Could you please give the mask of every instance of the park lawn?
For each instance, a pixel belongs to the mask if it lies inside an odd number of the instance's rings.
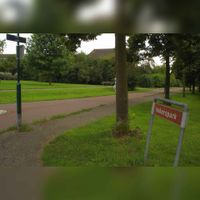
[[[107,117],[85,126],[68,131],[61,136],[58,137],[49,143],[44,149],[42,158],[44,166],[93,166],[114,167],[143,166],[143,155],[150,115],[151,106],[151,102],[150,102],[137,105],[130,108],[129,116],[131,129],[138,127],[141,129],[141,135],[137,137],[126,137],[118,139],[112,137],[112,131],[115,120],[114,116]],[[149,153],[148,166],[172,166],[174,160],[179,133],[180,128],[176,125],[157,117],[155,119]],[[182,98],[180,94],[178,94],[172,98],[178,101],[188,103],[190,110],[189,118],[185,134],[179,165],[182,166],[200,166],[200,121],[199,117],[200,105],[200,95],[190,95],[188,94],[186,98]]]
[[[110,87],[90,87],[83,88],[76,87],[78,88],[73,87],[75,88],[66,88],[50,90],[23,90],[22,88],[22,102],[34,102],[38,101],[57,100],[67,99],[80,98],[88,97],[101,96],[114,95],[114,90]],[[9,92],[0,92],[0,104],[11,103],[17,102],[16,101],[16,93],[12,91],[7,91]]]
[[[78,84],[74,84],[52,83],[54,84],[50,85],[47,83],[42,82],[26,81],[22,81],[22,102],[34,102],[38,101],[57,100],[67,99],[80,98],[88,97],[103,96],[114,95],[115,93],[112,86],[90,85]],[[16,101],[16,93],[14,89],[15,89],[16,85],[16,81],[1,81],[0,84],[0,104],[13,103],[17,102]],[[147,92],[152,90],[153,89],[143,88],[136,88],[135,92]]]
[[[50,89],[67,88],[75,88],[90,87],[88,88],[95,87],[103,87],[98,85],[80,84],[75,84],[57,83],[52,83],[50,86],[48,82],[44,82],[30,81],[21,81],[21,85],[22,89]],[[15,90],[16,88],[16,80],[1,80],[0,83],[0,91],[3,90]]]

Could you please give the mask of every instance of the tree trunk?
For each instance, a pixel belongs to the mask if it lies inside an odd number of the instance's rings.
[[[116,136],[120,136],[127,135],[129,130],[128,117],[128,94],[127,79],[127,75],[126,56],[126,47],[125,34],[117,33],[115,35],[115,43],[116,47],[115,51],[116,67],[116,128],[114,132],[115,137]]]
[[[183,97],[185,97],[185,90],[186,86],[185,81],[186,83],[185,76],[185,72],[183,72],[183,81],[182,79],[183,85]]]
[[[52,84],[52,78],[53,80],[52,76],[53,78],[52,72],[50,72],[48,73],[49,79],[48,77],[49,81],[49,86],[53,85]]]
[[[169,54],[168,54],[165,59],[166,59],[166,68],[165,83],[165,98],[168,99],[170,98],[170,59]]]
[[[190,83],[189,88],[190,93],[192,91],[192,87]]]
[[[193,79],[192,84],[192,94],[195,94],[195,88],[196,84],[195,79]]]

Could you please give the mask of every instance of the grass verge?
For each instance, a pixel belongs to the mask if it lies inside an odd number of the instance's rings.
[[[52,120],[57,120],[65,118],[71,116],[80,114],[86,112],[88,112],[94,109],[95,108],[87,108],[89,109],[84,109],[74,112],[66,114],[61,114],[52,116],[52,117],[39,120],[36,120],[31,124],[36,125],[41,125],[48,122]]]
[[[95,108],[90,108],[86,109],[83,109],[79,111],[74,112],[66,114],[55,115],[49,118],[46,118],[42,119],[33,121],[31,124],[22,124],[19,130],[19,132],[29,132],[33,129],[32,125],[41,125],[50,121],[55,120],[63,119],[64,118],[75,115],[78,115],[84,112],[88,112],[94,109]],[[1,130],[0,133],[1,134],[12,131],[18,131],[17,126],[12,126],[4,130]],[[97,106],[100,107],[104,105],[99,105],[101,106]]]
[[[27,124],[22,124],[19,129],[19,131],[17,127],[18,126],[12,126],[7,129],[0,131],[0,135],[1,134],[8,132],[14,131],[18,131],[23,133],[24,132],[30,132],[32,129],[31,125]]]
[[[110,116],[80,128],[73,129],[56,138],[45,147],[42,158],[44,166],[91,166],[116,167],[139,166],[143,166],[143,155],[150,115],[151,106],[151,102],[147,103],[144,103],[130,108],[129,116],[131,129],[140,128],[141,132],[141,137],[135,137],[113,138],[112,135],[112,131],[115,120],[115,116]],[[178,138],[180,130],[178,126],[162,119],[156,117],[153,127],[153,132],[150,146],[149,155],[148,166],[172,166],[175,155]],[[174,100],[187,103],[190,109],[190,114],[184,138],[180,161],[180,166],[200,166],[200,121],[199,117],[200,105],[200,95],[188,95],[183,99],[180,94],[173,97]]]

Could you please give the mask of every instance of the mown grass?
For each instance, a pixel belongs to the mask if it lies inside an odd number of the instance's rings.
[[[150,115],[151,106],[151,102],[145,103],[130,108],[129,116],[131,129],[140,128],[142,132],[140,137],[126,137],[118,139],[112,137],[112,131],[115,120],[115,116],[110,116],[83,127],[74,129],[65,133],[61,136],[58,137],[47,145],[44,150],[42,158],[44,166],[101,166],[112,167],[143,166],[143,155]],[[153,127],[153,131],[149,153],[148,166],[172,166],[174,160],[178,139],[180,129],[177,125],[156,117]],[[189,95],[185,98],[182,98],[181,95],[177,95],[172,98],[178,101],[188,103],[190,110],[189,119],[186,130],[180,160],[180,166],[200,166],[200,121],[199,117],[200,107],[200,95]]]
[[[91,85],[73,84],[67,84],[53,83],[52,85],[48,85],[48,83],[37,82],[29,81],[22,81],[22,101],[25,102],[45,101],[46,100],[57,100],[68,99],[77,98],[90,97],[99,96],[114,95],[114,92],[112,87],[100,86]],[[16,100],[16,92],[14,91],[15,87],[15,82],[11,81],[8,81],[8,86],[6,81],[1,81],[0,86],[0,104],[7,103],[14,103]],[[1,91],[3,90],[9,90],[7,91]]]
[[[25,102],[45,101],[48,100],[58,100],[67,99],[80,98],[89,97],[102,96],[115,95],[115,93],[112,87],[112,86],[89,85],[77,84],[72,84],[52,83],[54,84],[50,85],[47,83],[42,82],[26,81],[22,81],[22,101]],[[17,102],[16,101],[16,94],[15,90],[16,86],[16,81],[1,81],[0,84],[0,104],[13,103]],[[142,88],[138,88],[137,87],[136,92],[146,92],[151,90],[152,89]]]
[[[86,87],[102,87],[98,85],[78,84],[74,84],[56,83],[52,83],[50,86],[48,82],[29,81],[21,81],[22,90],[23,89],[53,89],[58,88],[56,89],[63,88],[69,88]],[[0,90],[15,90],[16,88],[16,81],[14,80],[1,80],[0,83]]]

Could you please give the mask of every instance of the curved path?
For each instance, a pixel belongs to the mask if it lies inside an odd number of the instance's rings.
[[[94,97],[75,99],[60,100],[52,101],[44,101],[27,103],[23,103],[22,106],[22,117],[23,123],[30,123],[36,120],[38,120],[48,118],[54,115],[63,114],[67,114],[73,112],[79,111],[83,109],[91,108],[96,107],[100,105],[106,105],[111,104],[115,102],[115,96],[102,96],[98,97]],[[0,116],[0,132],[2,129],[6,129],[16,124],[16,104],[0,104],[0,110],[8,111]],[[151,95],[163,92],[163,89],[157,89],[155,90],[150,92],[140,93],[130,93],[129,95],[129,99],[132,100],[135,98],[145,97],[147,95]]]
[[[68,100],[53,101],[32,103],[27,103],[23,105],[24,113],[24,118],[23,116],[25,122],[31,122],[36,119],[41,119],[45,117],[49,117],[56,114],[67,113],[78,111],[82,109],[89,108],[94,108],[87,112],[83,112],[78,115],[72,115],[62,119],[57,120],[49,121],[41,125],[34,126],[33,130],[27,133],[9,132],[0,135],[0,166],[40,166],[42,165],[40,161],[41,153],[43,146],[55,137],[61,134],[65,131],[75,127],[81,126],[111,114],[115,112],[115,96],[107,96],[103,97],[96,97],[80,99]],[[129,94],[129,105],[131,105],[151,100],[152,99],[157,96],[162,96],[163,90],[158,89],[151,92],[141,93],[133,93]],[[0,122],[5,128],[11,125],[15,122],[15,105],[6,105],[0,106],[4,109],[9,111],[4,115],[0,116]]]

